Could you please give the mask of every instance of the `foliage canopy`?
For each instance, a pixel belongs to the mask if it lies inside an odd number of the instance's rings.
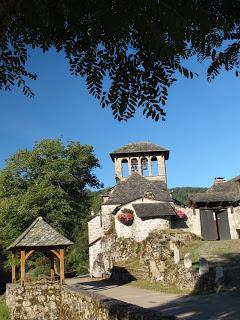
[[[83,225],[89,213],[90,199],[87,187],[95,188],[101,186],[93,171],[95,168],[99,167],[99,163],[94,154],[91,146],[81,144],[77,142],[71,142],[66,146],[59,140],[45,139],[36,144],[32,150],[21,150],[8,159],[5,168],[0,171],[0,239],[1,243],[8,245],[29,226],[36,217],[43,216],[51,225],[71,239],[75,240]]]
[[[165,108],[169,89],[175,80],[178,72],[192,79],[195,73],[184,67],[184,60],[196,54],[199,61],[210,59],[210,64],[207,73],[207,77],[210,82],[219,72],[222,67],[228,70],[235,70],[238,76],[240,43],[239,38],[239,22],[240,2],[232,0],[138,0],[134,1],[118,0],[40,0],[0,0],[0,89],[8,89],[17,84],[27,96],[32,96],[33,92],[27,83],[27,79],[36,79],[36,74],[26,69],[29,48],[40,48],[45,52],[54,47],[58,52],[63,51],[70,66],[70,73],[85,78],[89,93],[98,99],[102,107],[110,106],[115,119],[126,120],[132,117],[138,107],[142,107],[144,114],[156,120],[165,119]],[[106,87],[103,83],[107,76],[110,80],[110,86]]]

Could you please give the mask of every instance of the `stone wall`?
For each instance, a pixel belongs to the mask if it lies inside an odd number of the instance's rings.
[[[167,216],[165,217],[152,219],[148,219],[144,220],[138,217],[134,211],[134,209],[132,205],[134,203],[151,203],[160,202],[155,200],[145,198],[141,198],[134,201],[130,203],[126,204],[120,208],[115,217],[115,223],[116,233],[118,237],[130,238],[131,237],[135,240],[139,242],[142,241],[147,238],[147,237],[152,231],[157,230],[162,230],[169,229],[171,224],[170,225],[170,220]],[[134,213],[134,220],[132,226],[126,226],[117,220],[117,215],[123,208],[127,208],[132,210]]]
[[[103,232],[104,232],[108,231],[112,224],[113,220],[113,218],[112,213],[117,206],[118,205],[102,205],[101,210],[102,220],[102,224]]]
[[[186,215],[187,216],[186,225],[188,229],[188,231],[201,237],[201,227],[200,214],[200,210],[186,207],[182,207],[175,205],[175,208],[180,210],[184,212]]]
[[[47,282],[49,283],[41,283],[27,284],[24,288],[18,284],[8,284],[6,290],[6,302],[8,306],[13,320],[60,320],[60,288],[59,284],[55,283]]]
[[[75,286],[69,286],[63,288],[62,293],[62,319],[67,320],[75,320],[79,319],[84,320],[150,320],[171,320],[176,319],[176,317],[170,316],[164,316],[160,314],[150,310],[134,305],[130,304],[117,300],[113,299],[91,292],[85,290]]]
[[[6,301],[12,316],[12,320],[150,320],[173,320],[177,318],[173,316],[164,316],[153,311],[103,296],[86,290],[79,286],[61,286],[56,283],[48,283],[44,284],[34,283],[32,284],[27,284],[24,288],[19,285],[7,284]]]
[[[110,273],[110,270],[112,266],[111,255],[111,250],[112,246],[115,241],[115,237],[111,235],[107,235],[109,236],[104,236],[98,241],[89,247],[89,270],[91,277],[102,277]]]
[[[95,241],[103,235],[103,232],[101,226],[101,220],[100,216],[96,216],[88,222],[88,236],[89,244],[93,243]]]
[[[234,208],[228,208],[228,216],[230,229],[231,239],[238,239],[239,237],[237,230],[238,229],[240,229],[240,207],[236,207]]]

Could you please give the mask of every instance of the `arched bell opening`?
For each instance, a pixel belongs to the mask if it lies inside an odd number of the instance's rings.
[[[143,177],[147,177],[149,176],[148,163],[148,159],[145,157],[141,159],[141,165],[142,175]]]
[[[122,177],[128,177],[129,175],[128,161],[127,159],[123,159],[121,162],[121,173]]]
[[[131,158],[131,173],[138,172],[139,172],[138,161],[138,159],[137,158],[133,158],[132,160]]]
[[[152,157],[151,160],[152,176],[158,176],[159,174],[158,162],[156,157]]]

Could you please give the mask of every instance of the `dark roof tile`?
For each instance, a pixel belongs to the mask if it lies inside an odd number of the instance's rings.
[[[238,176],[234,178],[225,182],[216,182],[205,192],[193,194],[189,197],[190,200],[196,203],[203,202],[221,202],[219,201],[235,202],[240,200],[240,176]]]
[[[136,213],[139,218],[155,218],[159,217],[176,215],[176,214],[172,206],[168,203],[135,203],[134,202],[133,207]]]
[[[136,143],[130,143],[115,150],[110,153],[110,156],[113,158],[114,155],[123,154],[132,154],[136,153],[137,154],[142,153],[146,153],[161,152],[165,154],[166,159],[168,159],[169,154],[169,150],[156,144],[148,142],[138,142]]]
[[[142,197],[147,193],[153,193],[156,199],[154,200],[171,202],[172,200],[170,194],[167,190],[166,185],[163,181],[155,180],[149,180],[143,177],[137,173],[133,173],[130,177],[123,181],[118,182],[110,195],[109,199],[104,203],[107,205],[120,205],[131,202]]]
[[[38,217],[13,243],[13,244],[6,249],[9,250],[14,248],[25,247],[42,247],[63,246],[68,246],[74,244],[72,242],[58,232],[47,223],[44,221],[42,217]]]

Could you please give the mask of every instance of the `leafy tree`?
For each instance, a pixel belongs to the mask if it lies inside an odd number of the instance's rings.
[[[71,239],[75,240],[83,225],[89,212],[90,201],[89,192],[86,187],[96,188],[100,187],[100,183],[92,171],[100,165],[94,154],[91,146],[81,144],[77,142],[71,142],[65,147],[59,138],[55,140],[47,139],[36,143],[32,150],[21,150],[8,159],[5,168],[0,171],[0,241],[6,245],[12,241],[31,224],[34,219],[39,216],[43,216],[51,225]]]
[[[111,106],[114,118],[121,120],[126,120],[132,117],[139,106],[143,108],[143,113],[156,120],[165,118],[165,107],[169,89],[176,79],[176,75],[179,71],[185,77],[193,78],[194,73],[184,66],[184,61],[195,54],[200,62],[209,58],[210,63],[207,73],[207,77],[210,82],[219,72],[222,67],[228,70],[235,70],[238,76],[239,62],[239,20],[240,2],[232,0],[138,0],[134,1],[118,0],[30,0],[1,0],[0,5],[0,89],[9,89],[14,85],[18,85],[28,97],[34,95],[27,83],[27,79],[36,79],[36,74],[26,69],[29,48],[40,48],[45,52],[54,47],[58,52],[63,51],[70,64],[70,73],[84,78],[90,94],[99,99],[102,107]],[[106,87],[104,83],[105,76],[110,79],[110,86]]]
[[[173,198],[182,203],[182,204],[186,204],[187,201],[189,196],[190,195],[195,193],[204,192],[208,189],[207,188],[201,187],[176,187],[170,190],[172,193]]]

